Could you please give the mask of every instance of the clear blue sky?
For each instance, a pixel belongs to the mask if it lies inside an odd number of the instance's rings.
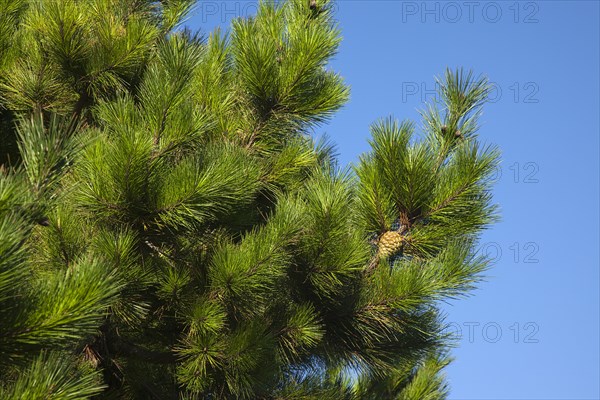
[[[354,163],[360,153],[368,150],[368,124],[385,115],[418,120],[417,109],[433,97],[434,76],[442,74],[446,67],[462,66],[487,75],[495,84],[494,101],[486,106],[480,136],[486,142],[499,144],[503,154],[494,200],[501,206],[502,220],[484,235],[481,249],[497,260],[486,282],[470,297],[444,307],[454,332],[461,333],[460,346],[452,351],[456,359],[446,372],[452,388],[451,399],[599,399],[599,285],[599,158],[600,114],[599,93],[600,11],[598,1],[472,1],[444,2],[402,1],[337,1],[337,14],[344,40],[331,67],[342,74],[351,88],[351,100],[319,133],[326,132],[338,146],[342,164]],[[203,1],[187,25],[206,32],[217,26],[227,27],[232,16],[255,13],[257,2]]]

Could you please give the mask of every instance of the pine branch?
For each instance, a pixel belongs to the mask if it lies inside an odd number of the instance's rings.
[[[130,357],[140,361],[158,364],[172,364],[177,363],[179,359],[174,352],[156,351],[145,348],[120,338],[112,342],[111,346],[117,356],[121,356]]]

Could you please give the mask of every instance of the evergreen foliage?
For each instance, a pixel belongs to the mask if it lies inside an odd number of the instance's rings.
[[[474,253],[479,234],[497,217],[490,193],[491,177],[499,158],[498,150],[477,140],[478,118],[490,87],[485,79],[461,70],[448,70],[440,82],[440,101],[423,110],[423,136],[416,136],[414,123],[385,118],[371,125],[371,149],[351,170],[338,167],[333,145],[309,136],[348,100],[349,88],[327,65],[341,41],[328,1],[289,0],[281,3],[260,2],[256,16],[236,19],[228,35],[216,31],[206,38],[179,28],[193,6],[192,0],[0,0],[0,399],[138,398],[143,399],[445,399],[449,390],[441,371],[450,361],[439,301],[466,295],[482,277],[488,261]]]

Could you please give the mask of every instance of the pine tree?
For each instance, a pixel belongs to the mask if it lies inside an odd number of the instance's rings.
[[[349,90],[340,76],[326,67],[341,41],[329,1],[289,0],[280,4],[261,2],[256,16],[236,19],[227,35],[216,31],[206,38],[180,27],[193,1],[107,0],[0,0],[0,115],[2,134],[0,189],[0,398],[289,399],[444,399],[449,391],[441,370],[451,361],[438,301],[463,296],[480,280],[488,262],[474,251],[480,232],[496,219],[490,193],[491,176],[498,161],[498,151],[477,141],[478,118],[490,87],[485,79],[460,70],[448,70],[440,82],[440,101],[423,110],[423,136],[416,137],[414,124],[388,118],[371,125],[371,150],[351,169],[338,166],[333,145],[309,135],[347,101]]]

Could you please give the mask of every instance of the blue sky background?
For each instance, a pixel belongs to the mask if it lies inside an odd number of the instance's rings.
[[[479,137],[486,142],[499,144],[503,154],[494,196],[501,209],[502,221],[485,233],[480,248],[496,260],[487,280],[471,297],[444,306],[452,331],[460,336],[459,346],[452,351],[456,359],[446,371],[452,390],[450,399],[600,399],[599,340],[599,161],[600,111],[599,96],[600,10],[598,1],[460,1],[456,2],[390,1],[341,1],[337,3],[337,15],[344,40],[331,68],[341,73],[351,87],[351,100],[330,122],[315,133],[327,133],[338,146],[341,164],[354,163],[362,152],[368,151],[369,125],[378,118],[388,116],[419,121],[418,109],[428,100],[434,99],[435,77],[441,75],[446,67],[465,67],[488,76],[495,86],[492,102],[486,105]],[[256,1],[202,1],[187,26],[207,32],[218,26],[227,27],[232,17],[255,13]]]

